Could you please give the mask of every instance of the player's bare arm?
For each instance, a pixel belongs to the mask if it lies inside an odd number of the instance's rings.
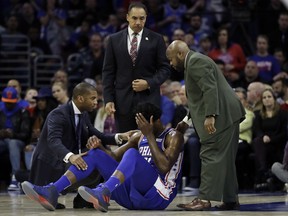
[[[120,161],[121,160],[124,153],[130,148],[137,148],[137,146],[140,136],[141,136],[141,132],[137,132],[132,135],[127,143],[119,147],[112,151],[109,149],[105,148],[96,136],[93,136],[89,138],[86,146],[90,149],[95,148],[101,149],[103,151],[107,154],[114,158],[116,161]]]
[[[169,132],[170,133],[166,135],[164,146],[165,144],[165,149],[164,154],[165,154],[168,161],[168,165],[167,169],[169,169],[169,171],[177,160],[180,152],[183,150],[184,146],[184,138],[182,133],[174,129],[173,130]]]
[[[122,158],[122,157],[127,150],[131,148],[135,148],[138,149],[138,142],[141,136],[141,132],[139,130],[132,135],[128,141],[128,142],[112,151],[112,155],[111,155],[116,161],[120,161]]]
[[[179,154],[183,147],[184,140],[183,136],[184,135],[179,132],[174,130],[168,134],[166,138],[165,139],[165,145],[166,149],[163,153],[157,145],[155,136],[153,133],[153,116],[151,116],[150,120],[150,124],[141,113],[140,113],[135,116],[137,116],[136,121],[138,125],[139,128],[142,132],[147,138],[152,156],[154,162],[157,167],[161,173],[165,174],[166,173],[170,170],[176,161],[179,155]]]
[[[176,162],[179,155],[179,154],[183,148],[184,139],[182,134],[177,131],[173,130],[166,136],[165,141],[165,147],[166,149],[162,153],[156,144],[155,137],[154,140],[155,144],[150,145],[150,141],[148,138],[151,153],[154,161],[158,169],[164,174],[168,172]]]

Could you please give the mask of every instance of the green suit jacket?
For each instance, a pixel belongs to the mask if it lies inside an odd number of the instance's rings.
[[[192,51],[190,51],[186,57],[184,77],[185,81],[185,86],[188,99],[188,104],[192,120],[199,136],[201,142],[209,141],[237,121],[245,118],[245,111],[240,101],[218,67],[211,58],[199,53]],[[215,126],[217,131],[213,135],[209,135],[204,126],[205,117],[213,114],[217,115],[216,116]]]

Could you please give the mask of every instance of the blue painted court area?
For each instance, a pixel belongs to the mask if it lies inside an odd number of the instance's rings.
[[[288,211],[288,201],[274,202],[269,202],[265,201],[267,202],[260,203],[242,204],[241,203],[240,210],[241,211],[283,211]],[[252,196],[263,197],[267,197],[267,198],[272,196],[275,197],[285,196],[288,194],[285,192],[275,192],[271,193],[268,192],[264,193],[250,194],[248,193],[244,195],[247,197]]]
[[[288,196],[287,192],[274,192],[256,193],[252,193],[246,192],[248,193],[241,193],[239,197],[240,197],[240,211],[251,212],[288,212]],[[220,211],[217,209],[212,207],[211,211]],[[249,200],[249,203],[246,202]],[[244,200],[246,203],[243,203]],[[252,201],[250,204],[250,200]]]
[[[240,206],[240,211],[282,211],[287,211],[288,213],[288,203],[284,202],[272,202],[270,203],[264,203],[258,204],[260,203],[252,204],[245,204]]]

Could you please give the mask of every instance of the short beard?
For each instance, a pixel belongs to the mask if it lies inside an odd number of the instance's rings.
[[[177,71],[179,72],[183,72],[185,68],[184,67],[184,61],[181,61],[178,57],[177,60]]]

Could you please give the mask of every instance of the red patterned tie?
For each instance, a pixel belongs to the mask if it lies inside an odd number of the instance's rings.
[[[131,43],[130,53],[131,59],[133,63],[134,66],[136,61],[137,55],[137,33],[133,33],[133,37]]]

